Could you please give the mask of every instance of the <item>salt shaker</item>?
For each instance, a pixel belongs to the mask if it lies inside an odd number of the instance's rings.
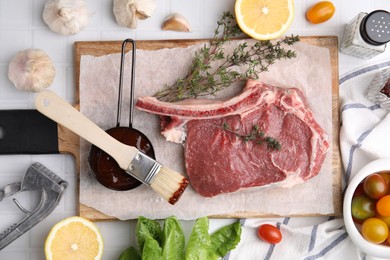
[[[347,24],[340,48],[340,52],[361,58],[369,59],[385,51],[386,43],[390,41],[390,12],[383,10],[377,10],[368,14],[363,12],[359,13],[351,22]]]

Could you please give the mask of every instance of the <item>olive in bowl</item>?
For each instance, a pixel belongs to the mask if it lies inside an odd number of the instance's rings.
[[[363,167],[350,181],[344,194],[343,209],[343,216],[346,229],[353,243],[362,251],[370,255],[377,257],[390,257],[390,239],[389,224],[390,216],[379,215],[378,211],[383,212],[387,215],[386,208],[390,208],[390,204],[386,203],[390,196],[390,184],[388,179],[390,171],[390,159],[380,159],[372,162]],[[385,209],[380,204],[385,204]]]

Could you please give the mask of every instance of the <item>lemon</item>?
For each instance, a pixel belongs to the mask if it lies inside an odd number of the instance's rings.
[[[45,251],[46,259],[53,259],[57,260],[68,259],[101,259],[103,251],[103,239],[98,229],[95,224],[85,218],[74,216],[65,219],[54,225],[49,233],[45,243]]]
[[[294,17],[294,4],[293,0],[237,0],[235,4],[235,14],[237,22],[241,30],[253,38],[259,40],[264,40],[275,39],[284,33],[290,26]]]

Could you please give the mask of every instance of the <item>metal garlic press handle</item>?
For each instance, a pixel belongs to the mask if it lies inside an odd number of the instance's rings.
[[[24,218],[19,222],[7,228],[4,232],[0,234],[0,250],[1,250],[13,241],[25,233],[48,216],[55,208],[58,204],[68,184],[68,183],[39,163],[35,163],[30,166],[26,172],[22,181],[10,184],[1,189],[0,193],[4,193],[4,197],[8,197],[18,192],[38,190],[41,191],[41,198],[39,204],[33,211],[29,211],[22,207],[16,199],[13,199],[18,208],[26,214]],[[19,191],[16,191],[18,184],[20,188]]]
[[[1,201],[6,197],[11,196],[19,192],[20,192],[21,186],[21,182],[17,182],[10,184],[6,186],[0,190],[0,201]]]

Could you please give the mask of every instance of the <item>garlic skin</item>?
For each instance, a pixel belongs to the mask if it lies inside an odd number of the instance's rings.
[[[152,14],[156,8],[156,0],[114,0],[113,5],[113,11],[116,18],[117,23],[121,26],[126,27],[134,30],[137,26],[137,19],[143,20],[151,17]]]
[[[165,18],[165,19],[162,25],[162,30],[169,30],[181,32],[190,32],[190,28],[189,24],[187,20],[183,15],[176,13],[174,13]]]
[[[43,14],[43,19],[48,26],[52,31],[62,35],[72,35],[77,33],[84,29],[87,26],[89,17],[87,7],[84,0],[47,0],[44,7]]]
[[[18,89],[22,91],[30,91],[37,92],[44,89],[48,88],[52,83],[54,79],[56,72],[55,68],[50,58],[43,50],[37,49],[26,49],[28,50],[21,51],[16,54],[9,63],[8,76],[10,80],[14,85]]]

